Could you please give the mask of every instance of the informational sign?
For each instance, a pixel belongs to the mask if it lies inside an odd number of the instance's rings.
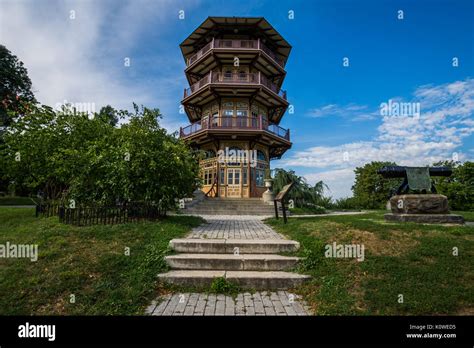
[[[287,195],[290,190],[294,184],[295,183],[292,183],[285,185],[282,189],[277,195],[275,198],[275,201],[280,201],[286,198]]]

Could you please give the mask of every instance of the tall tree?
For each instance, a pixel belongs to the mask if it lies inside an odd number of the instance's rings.
[[[0,127],[6,127],[10,125],[14,117],[28,110],[29,104],[33,104],[37,103],[34,95],[31,89],[32,84],[24,64],[4,46],[0,44]]]
[[[474,162],[467,161],[463,163],[451,161],[443,161],[433,164],[433,166],[446,166],[452,168],[453,174],[449,177],[437,177],[433,178],[438,193],[442,194],[447,196],[450,208],[454,210],[465,210],[474,211]]]
[[[376,209],[383,208],[394,188],[402,182],[398,179],[386,179],[377,173],[378,170],[385,166],[392,166],[397,164],[390,162],[372,162],[366,164],[362,167],[358,167],[354,170],[355,174],[355,182],[352,188],[353,194],[355,199],[362,207],[370,209]]]
[[[280,168],[276,168],[274,173],[273,186],[275,193],[278,193],[286,185],[290,183],[294,183],[293,187],[289,194],[289,197],[294,200],[296,205],[300,207],[308,204],[319,205],[326,205],[330,200],[323,197],[324,190],[329,188],[321,180],[313,186],[307,183],[304,177],[299,176],[292,170],[287,171]]]

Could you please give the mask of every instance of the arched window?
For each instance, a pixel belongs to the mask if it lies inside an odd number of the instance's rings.
[[[226,155],[227,156],[226,160],[226,164],[231,166],[234,165],[240,165],[241,162],[245,162],[246,156],[246,151],[243,151],[241,148],[233,146],[234,147],[229,147],[227,152]]]
[[[263,151],[259,150],[257,150],[257,160],[261,161],[265,161],[267,160],[266,157],[265,153]]]
[[[205,153],[205,159],[213,158],[216,157],[216,152],[213,150],[206,150]]]

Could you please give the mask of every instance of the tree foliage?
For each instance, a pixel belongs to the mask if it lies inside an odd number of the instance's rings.
[[[317,182],[314,186],[309,185],[305,178],[297,175],[293,170],[286,171],[286,170],[279,168],[274,169],[273,188],[275,194],[281,191],[284,186],[292,182],[295,183],[289,194],[290,199],[293,199],[297,207],[303,207],[309,205],[327,206],[330,200],[330,198],[323,197],[324,190],[329,188],[321,181]]]
[[[26,111],[31,103],[36,103],[36,100],[32,91],[32,84],[23,63],[4,46],[0,44],[0,127],[6,127],[11,123],[13,116]]]
[[[59,113],[46,106],[37,106],[23,116],[12,123],[5,135],[5,143],[1,150],[3,163],[9,178],[14,178],[14,185],[18,188],[26,188],[32,192],[42,191],[47,199],[66,200],[72,199],[80,203],[92,203],[113,204],[117,202],[136,201],[155,202],[167,207],[173,206],[175,198],[184,197],[193,191],[198,168],[195,156],[184,143],[159,126],[158,120],[161,116],[158,109],[139,108],[135,103],[133,112],[115,110],[111,107],[104,108],[92,117],[84,113],[76,113],[64,107]],[[115,126],[119,118],[126,121],[118,127]]]
[[[449,161],[435,163],[434,166],[444,166],[451,167],[454,173],[449,177],[437,177],[433,178],[438,193],[439,193],[447,196],[450,208],[454,210],[467,210],[471,211],[474,210],[474,162],[466,161],[465,163]]]
[[[377,173],[378,170],[385,166],[392,166],[397,164],[390,162],[372,162],[366,164],[362,167],[358,167],[354,170],[355,174],[355,181],[352,189],[354,197],[354,201],[353,203],[361,207],[369,209],[380,209],[384,207],[391,193],[391,191],[401,183],[401,179],[386,179]]]

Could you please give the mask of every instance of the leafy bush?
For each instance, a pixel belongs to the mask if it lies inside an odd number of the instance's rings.
[[[331,208],[339,210],[353,210],[360,209],[364,208],[364,207],[357,198],[353,197],[348,197],[344,198],[341,198],[336,200],[331,206]]]
[[[0,151],[5,174],[18,187],[26,187],[33,194],[41,190],[45,198],[52,200],[66,200],[73,199],[80,204],[96,203],[112,205],[118,202],[133,201],[155,202],[163,209],[174,207],[174,198],[181,198],[193,192],[198,170],[198,165],[193,152],[180,140],[159,126],[158,120],[161,116],[159,109],[140,108],[134,104],[134,112],[116,111],[110,107],[102,108],[94,117],[65,108],[59,113],[46,106],[38,107],[16,119],[5,134],[4,143]],[[118,118],[125,121],[117,127]]]

